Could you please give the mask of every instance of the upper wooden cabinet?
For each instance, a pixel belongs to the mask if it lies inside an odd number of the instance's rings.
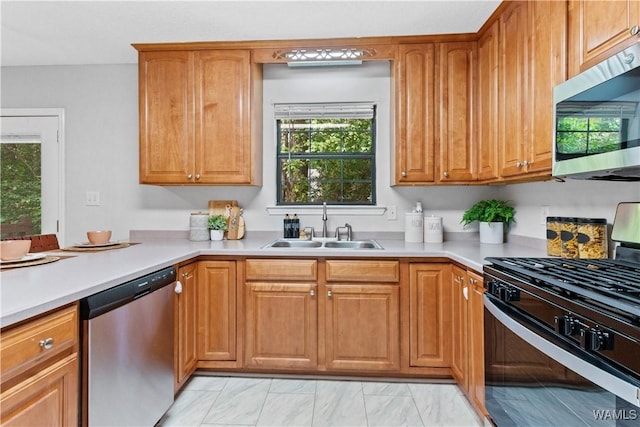
[[[435,146],[434,142],[435,116],[434,91],[435,71],[435,48],[433,43],[425,44],[400,44],[398,51],[398,58],[394,65],[395,115],[395,153],[394,172],[392,178],[392,183],[397,185],[408,184],[433,183],[435,178]]]
[[[476,149],[477,155],[477,178],[481,181],[490,181],[498,178],[498,110],[498,79],[499,49],[499,22],[494,22],[482,35],[478,40],[477,101],[476,119],[477,129]]]
[[[602,1],[584,0],[569,0],[569,24],[570,36],[569,41],[570,75],[574,75],[596,64],[616,52],[638,41],[638,34],[640,23],[640,3],[636,0],[606,0]]]
[[[550,0],[532,2],[520,1],[512,1],[500,16],[499,25],[500,54],[499,67],[499,154],[500,176],[508,180],[534,176],[550,176],[553,140],[553,87],[566,79],[566,3]]]
[[[474,122],[474,116],[476,112],[476,67],[477,47],[476,42],[458,42],[456,43],[441,43],[437,45],[438,53],[438,69],[436,103],[438,107],[439,130],[438,135],[439,149],[439,162],[438,181],[442,183],[450,183],[475,181],[477,177],[475,160],[476,154],[476,138]]]
[[[261,78],[261,67],[251,63],[250,50],[220,50],[182,51],[140,51],[139,61],[140,165],[140,182],[148,184],[181,185],[198,184],[217,185],[259,185],[261,181]]]

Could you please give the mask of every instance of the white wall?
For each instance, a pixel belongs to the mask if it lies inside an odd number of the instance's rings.
[[[362,97],[379,102],[378,118],[388,118],[390,86],[388,64],[372,64],[360,69],[331,69],[296,71],[281,67],[269,67],[265,70],[264,187],[158,187],[138,184],[138,142],[137,65],[2,67],[1,72],[1,108],[66,108],[66,242],[71,243],[85,240],[85,230],[108,227],[114,230],[114,239],[126,239],[130,229],[154,229],[187,230],[189,213],[206,209],[209,199],[237,199],[244,208],[248,230],[281,230],[281,216],[268,216],[264,206],[275,204],[275,133],[268,106],[273,103],[298,100],[303,90],[318,100],[333,91],[355,98]],[[378,205],[397,205],[398,220],[392,222],[384,217],[364,216],[360,217],[332,216],[328,222],[331,228],[349,221],[356,231],[404,231],[403,212],[409,211],[416,201],[422,201],[426,213],[444,216],[445,231],[463,231],[459,221],[463,211],[480,198],[503,197],[515,201],[518,222],[512,230],[513,234],[544,239],[544,227],[539,224],[539,205],[549,205],[551,214],[612,218],[618,201],[640,200],[640,186],[636,183],[553,182],[504,186],[390,187],[390,127],[387,119],[378,123]],[[84,206],[86,190],[100,191],[101,206]],[[303,225],[320,226],[320,216],[302,217]],[[304,88],[299,83],[303,75],[305,80]],[[366,75],[352,76],[356,70]]]

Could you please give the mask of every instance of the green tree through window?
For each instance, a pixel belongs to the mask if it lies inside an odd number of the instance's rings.
[[[317,118],[277,118],[277,180],[278,194],[277,203],[281,205],[292,204],[322,204],[320,203],[371,205],[375,204],[375,113],[371,118],[329,117],[325,114],[319,114]]]

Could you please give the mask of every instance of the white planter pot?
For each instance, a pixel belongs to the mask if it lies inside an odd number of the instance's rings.
[[[480,243],[501,244],[504,242],[504,223],[500,222],[494,222],[490,223],[484,222],[480,222],[479,227]]]
[[[210,230],[210,236],[212,241],[218,241],[223,240],[224,232],[220,230]]]

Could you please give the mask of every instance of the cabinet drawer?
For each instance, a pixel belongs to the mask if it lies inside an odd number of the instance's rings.
[[[399,282],[399,261],[353,260],[326,260],[326,281],[346,281],[369,282]]]
[[[47,359],[63,352],[77,349],[78,333],[78,324],[77,305],[73,305],[27,323],[2,332],[0,354],[0,361],[2,368],[2,377],[3,382]]]
[[[313,281],[317,281],[317,260],[281,259],[248,259],[246,262],[246,280],[289,280],[298,281],[302,280]]]

